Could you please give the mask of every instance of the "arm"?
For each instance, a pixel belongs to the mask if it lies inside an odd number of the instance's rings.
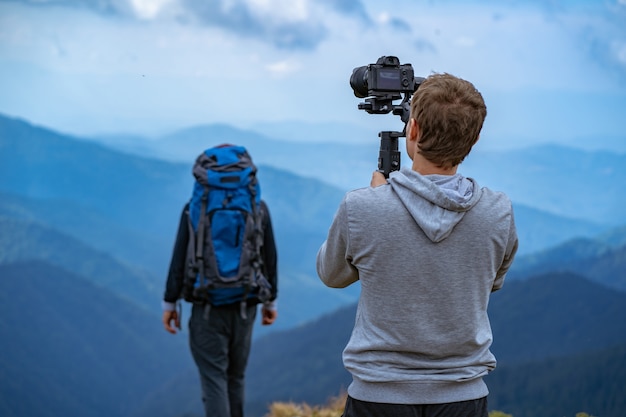
[[[262,254],[263,258],[264,272],[271,286],[272,295],[270,301],[264,304],[262,308],[262,325],[271,325],[276,320],[277,316],[276,300],[278,292],[277,256],[277,252],[269,210],[264,201],[261,201],[261,209],[263,213],[263,218],[264,238]]]
[[[163,315],[162,319],[165,329],[172,334],[177,332],[171,325],[173,320],[177,328],[180,328],[180,318],[176,310],[176,302],[180,297],[182,290],[185,271],[185,266],[187,247],[189,237],[188,224],[188,206],[185,206],[181,215],[178,229],[167,279],[165,291],[162,305],[163,309]]]
[[[322,245],[318,251],[316,264],[319,277],[327,286],[335,288],[343,288],[348,286],[355,282],[359,279],[358,271],[352,263],[352,258],[349,247],[349,235],[347,215],[346,199],[344,198],[334,218],[326,240]]]
[[[518,247],[518,237],[516,232],[516,228],[512,208],[511,210],[511,222],[509,232],[509,237],[505,254],[503,261],[498,271],[492,288],[492,292],[496,291],[502,288],[505,277],[507,272],[511,266],[515,257]]]

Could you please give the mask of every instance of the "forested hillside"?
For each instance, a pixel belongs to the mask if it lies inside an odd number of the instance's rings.
[[[626,396],[621,395],[626,385],[626,363],[621,355],[626,340],[626,293],[609,290],[577,275],[556,273],[533,277],[523,281],[505,284],[504,288],[493,296],[490,313],[494,336],[493,351],[500,365],[491,376],[490,390],[495,400],[490,408],[513,412],[514,416],[567,415],[582,411],[598,416],[619,417],[626,406]],[[353,327],[355,310],[353,306],[318,320],[305,328],[266,337],[258,342],[251,358],[249,400],[258,417],[267,399],[305,401],[311,404],[322,404],[331,396],[336,395],[349,384],[350,377],[341,364],[341,353]],[[267,363],[286,363],[292,371],[287,374]],[[567,402],[555,402],[555,398],[569,398]],[[543,372],[537,375],[532,372],[543,367]],[[551,395],[537,396],[540,391]]]
[[[527,256],[520,256],[516,261],[515,266],[508,276],[511,281],[556,270],[573,272],[581,274],[596,282],[611,288],[626,291],[626,229],[622,227],[614,229],[595,239],[583,238],[577,238],[545,251],[541,251]]]
[[[489,398],[490,409],[503,410],[515,417],[564,416],[578,417],[578,413],[586,412],[591,416],[614,417],[623,416],[626,405],[626,342],[618,345],[561,358],[553,358],[512,366],[503,365],[485,379],[491,391]]]
[[[74,273],[83,277],[99,287],[105,288],[132,303],[148,310],[153,310],[153,306],[162,293],[162,289],[156,286],[150,274],[129,264],[125,264],[109,254],[95,250],[81,241],[61,233],[55,229],[48,227],[38,221],[19,220],[0,216],[0,228],[3,232],[0,236],[0,265],[8,263],[42,261]]]
[[[84,416],[102,417],[131,415],[145,397],[162,387],[164,375],[173,375],[190,366],[190,359],[182,353],[186,348],[184,339],[172,337],[161,330],[158,318],[101,286],[92,283],[75,272],[44,261],[31,260],[0,264],[0,314],[4,318],[0,327],[2,350],[0,357],[0,414],[4,417],[37,417]]]
[[[550,273],[506,284],[493,298],[489,309],[494,336],[493,352],[498,359],[498,368],[487,378],[493,402],[489,408],[512,412],[514,416],[568,415],[583,411],[599,416],[621,417],[621,410],[626,408],[625,384],[626,364],[623,354],[626,343],[626,299],[626,293],[608,289],[578,275],[567,273]],[[352,378],[342,366],[341,354],[353,328],[356,305],[350,305],[299,328],[267,335],[257,341],[251,355],[248,377],[247,397],[250,415],[260,417],[272,401],[288,401],[322,404],[346,389]],[[168,385],[163,392],[173,391],[193,402],[192,394],[185,394],[186,388],[178,379],[175,384]],[[137,417],[157,416],[160,400],[143,410]],[[193,374],[191,370],[186,378],[187,390],[194,386]]]

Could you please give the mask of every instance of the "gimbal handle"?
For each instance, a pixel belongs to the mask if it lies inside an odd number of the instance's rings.
[[[382,131],[379,133],[380,141],[380,146],[378,162],[378,171],[383,173],[384,177],[388,178],[391,172],[399,170],[401,165],[400,156],[401,155],[398,149],[398,137],[404,137],[404,133],[395,131]]]

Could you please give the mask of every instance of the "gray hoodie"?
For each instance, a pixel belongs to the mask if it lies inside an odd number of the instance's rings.
[[[346,194],[335,216],[326,240],[317,254],[317,272],[327,286],[341,288],[360,280],[361,292],[353,332],[343,354],[344,365],[354,378],[347,392],[354,398],[365,401],[404,404],[447,403],[482,398],[489,393],[481,378],[495,367],[496,361],[490,350],[492,335],[487,310],[490,293],[500,288],[517,249],[517,239],[511,203],[504,194],[478,187],[476,182],[459,174],[453,176],[431,175],[426,177],[407,169],[390,174],[389,185],[358,189]]]

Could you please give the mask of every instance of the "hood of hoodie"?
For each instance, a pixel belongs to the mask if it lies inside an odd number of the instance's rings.
[[[447,175],[422,175],[410,169],[404,169],[390,173],[389,183],[403,204],[416,222],[432,242],[439,242],[448,237],[457,223],[463,218],[464,214],[480,200],[481,190],[478,185],[473,179],[457,174],[451,176]]]

